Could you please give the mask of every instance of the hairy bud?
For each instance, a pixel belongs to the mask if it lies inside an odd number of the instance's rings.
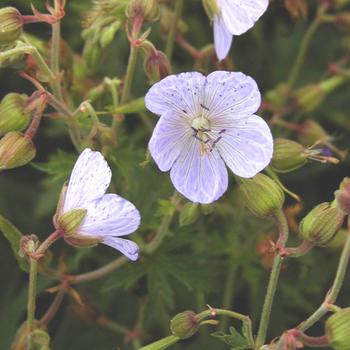
[[[186,339],[192,337],[198,330],[200,325],[200,321],[197,317],[197,315],[192,311],[188,311],[188,310],[178,314],[172,319],[170,323],[170,327],[172,334],[180,338],[181,339]]]
[[[22,17],[20,13],[16,8],[12,7],[5,7],[0,10],[0,45],[7,45],[15,42],[19,38],[22,33],[23,23]]]
[[[331,138],[319,123],[313,120],[307,120],[302,123],[298,129],[297,134],[298,138],[303,145],[312,145],[316,143],[321,141],[322,142]]]
[[[336,350],[346,350],[350,349],[350,339],[349,335],[350,325],[350,308],[345,308],[341,310],[336,312],[332,316],[327,319],[325,328],[327,337],[331,347]]]
[[[146,56],[144,62],[144,69],[147,76],[152,84],[157,82],[169,75],[171,72],[171,66],[169,61],[166,55],[162,52],[156,49],[152,49],[147,51]]]
[[[141,17],[145,20],[151,22],[156,21],[159,15],[159,8],[158,1],[156,0],[131,0],[126,10],[126,14],[127,18],[132,20],[136,18],[137,17]]]
[[[346,215],[350,215],[350,178],[348,177],[341,182],[339,190],[335,191],[335,195],[338,206]]]

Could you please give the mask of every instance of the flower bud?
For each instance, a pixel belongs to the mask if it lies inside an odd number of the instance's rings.
[[[335,191],[335,196],[338,206],[346,215],[350,215],[350,178],[348,177],[341,182],[339,190]]]
[[[344,213],[338,208],[330,203],[326,202],[320,204],[314,208],[304,217],[299,226],[299,229],[304,239],[316,245],[322,246],[327,244],[337,233],[340,229],[342,225],[344,218]]]
[[[325,332],[331,347],[336,350],[346,350],[350,349],[350,338],[349,334],[350,326],[350,308],[348,307],[336,312],[330,317],[327,319],[325,327]]]
[[[287,139],[277,138],[274,142],[274,151],[273,158],[271,163],[271,167],[277,172],[283,173],[290,172],[297,169],[301,167],[305,164],[307,160],[307,156],[305,152],[304,147],[300,144],[296,142]]]
[[[240,178],[238,180],[239,190],[245,202],[246,207],[255,215],[259,217],[263,217],[271,215],[275,211],[282,208],[284,201],[285,197],[283,191],[277,183],[267,176],[262,174],[257,174],[256,176],[250,179],[246,179]]]
[[[5,7],[0,9],[0,46],[10,44],[14,42],[19,38],[22,33],[23,24],[23,20],[21,14],[16,8],[12,7]]]
[[[192,311],[187,310],[183,312],[176,315],[170,322],[170,327],[172,334],[176,336],[181,339],[185,339],[189,338],[195,334],[198,330],[200,326],[200,320],[198,319],[196,314]]]
[[[64,213],[56,219],[57,221],[58,226],[65,234],[65,236],[68,236],[75,235],[83,221],[87,213],[87,209],[74,209]]]
[[[10,169],[22,166],[28,163],[35,157],[36,151],[32,141],[23,134],[22,133],[13,131],[6,134],[0,141],[0,170],[6,169]]]
[[[162,52],[154,49],[155,50],[148,50],[144,62],[144,69],[147,76],[152,84],[157,82],[169,75],[171,72],[171,66],[169,61],[166,55]]]
[[[294,97],[297,108],[302,112],[309,112],[315,109],[322,103],[324,99],[327,95],[335,90],[335,89],[346,81],[345,77],[339,76],[333,76],[317,84],[310,84],[303,87],[297,90]]]
[[[5,96],[1,102],[0,107],[0,135],[5,134],[10,131],[20,131],[24,129],[28,126],[31,116],[30,112],[26,110],[28,100],[28,96],[24,94],[10,93]]]
[[[31,254],[32,253],[34,253],[38,247],[40,242],[39,241],[38,237],[35,235],[24,235],[20,240],[19,255],[20,257],[24,257]]]
[[[213,21],[214,15],[219,15],[220,13],[220,9],[218,5],[217,0],[203,0],[203,5],[208,17]]]
[[[197,219],[199,215],[199,204],[197,203],[187,202],[181,210],[179,218],[179,223],[180,227],[189,225],[195,222]]]
[[[298,129],[297,135],[299,140],[303,145],[307,145],[307,146],[315,144],[317,142],[321,142],[331,138],[319,123],[313,120],[307,120],[302,123]]]
[[[151,22],[156,21],[159,15],[159,8],[158,1],[156,0],[131,0],[127,8],[126,9],[126,14],[127,18],[132,20],[136,18],[137,17],[141,17],[145,20]]]

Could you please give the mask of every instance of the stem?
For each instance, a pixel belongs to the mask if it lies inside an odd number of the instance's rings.
[[[138,48],[133,45],[131,45],[126,74],[124,82],[123,92],[120,103],[125,104],[128,100],[130,96],[130,93],[133,79],[136,67],[138,52]]]
[[[36,251],[35,254],[38,258],[39,259],[54,242],[60,238],[64,233],[60,230],[58,229],[52,233],[47,237],[45,241],[41,243],[41,244]]]
[[[322,305],[305,321],[298,325],[297,329],[304,331],[308,329],[314,325],[318,321],[329,311],[329,304],[334,304],[338,296],[342,286],[344,282],[345,275],[349,264],[350,256],[350,219],[348,219],[348,236],[341,255],[338,266],[335,278],[331,288],[328,292]]]
[[[318,11],[314,20],[308,29],[304,36],[297,56],[292,68],[288,79],[287,84],[290,88],[295,85],[295,83],[298,78],[305,59],[306,54],[312,39],[322,22],[322,16],[326,10],[326,6],[322,5],[318,8]]]
[[[153,343],[145,346],[139,349],[140,350],[162,350],[167,348],[176,343],[181,339],[177,337],[172,335],[164,338]]]
[[[177,30],[178,22],[181,16],[183,7],[183,0],[176,0],[175,7],[174,15],[173,18],[169,31],[166,46],[165,53],[169,60],[170,63],[174,47],[175,39]]]
[[[28,340],[28,350],[31,350],[31,333],[34,329],[35,314],[36,302],[36,288],[37,278],[38,266],[38,262],[36,259],[30,258],[30,262],[29,283],[28,297],[27,306],[27,318]]]
[[[187,52],[191,55],[193,59],[197,60],[200,59],[202,55],[201,51],[198,50],[194,47],[183,37],[181,33],[177,33],[176,38],[176,42]]]
[[[45,97],[40,103],[35,112],[30,125],[26,131],[25,134],[25,136],[31,140],[32,140],[36,133],[39,127],[42,117],[43,111],[45,110],[47,103],[47,101]]]
[[[275,212],[275,218],[278,222],[279,236],[276,246],[281,251],[277,251],[273,264],[267,289],[260,321],[259,326],[258,333],[256,341],[256,348],[260,348],[265,342],[269,322],[274,298],[276,292],[281,268],[283,260],[281,253],[283,250],[288,239],[288,226],[287,221],[282,209]]]

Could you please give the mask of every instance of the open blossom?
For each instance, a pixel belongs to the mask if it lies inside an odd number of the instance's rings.
[[[149,149],[151,154],[161,171],[167,171],[171,169],[170,176],[175,188],[182,194],[194,202],[205,203],[210,203],[216,200],[226,191],[228,184],[228,175],[225,164],[238,176],[248,178],[252,177],[267,166],[272,157],[273,149],[273,139],[269,128],[265,121],[254,114],[260,106],[261,98],[256,82],[250,77],[238,72],[215,71],[206,77],[200,73],[194,72],[171,75],[152,86],[145,98],[146,107],[152,112],[161,116],[156,126],[149,144]]]
[[[72,213],[71,217],[74,218],[75,213],[83,210],[83,216],[81,221],[73,233],[69,232],[65,232],[65,239],[70,243],[80,242],[81,243],[87,242],[102,243],[117,249],[131,260],[136,260],[138,257],[139,248],[134,242],[120,237],[134,232],[140,226],[140,214],[133,204],[118,195],[105,193],[111,181],[111,170],[101,153],[93,151],[87,148],[80,155],[74,167],[67,187],[63,194],[56,214],[55,221],[57,226],[64,230],[64,216],[67,222],[68,213]]]
[[[216,53],[219,60],[225,59],[230,49],[234,35],[240,35],[244,33],[254,26],[255,22],[264,14],[268,6],[269,0],[215,0],[217,10],[214,14],[214,40]]]

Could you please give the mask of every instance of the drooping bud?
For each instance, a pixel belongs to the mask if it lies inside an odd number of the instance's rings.
[[[24,165],[31,161],[34,157],[36,153],[35,147],[31,140],[21,133],[13,131],[6,134],[0,141],[0,170],[16,168]]]
[[[87,209],[74,209],[64,213],[56,219],[57,221],[58,226],[65,234],[65,236],[69,236],[74,235],[76,234],[85,217],[87,213]]]
[[[206,12],[208,16],[212,21],[214,17],[214,15],[219,15],[220,13],[220,9],[218,5],[217,0],[203,0],[203,5]]]
[[[285,197],[282,189],[277,183],[267,176],[262,174],[257,174],[256,176],[250,179],[238,178],[239,190],[241,194],[247,208],[255,215],[259,217],[263,217],[268,216],[272,214],[277,210],[281,209],[283,205]]]
[[[28,96],[24,94],[10,93],[5,96],[1,102],[0,107],[0,135],[3,135],[10,131],[21,131],[27,127],[29,123],[31,117],[31,113],[26,109],[28,101]]]
[[[158,1],[156,0],[131,0],[127,8],[126,9],[126,15],[128,19],[133,20],[137,17],[141,17],[142,18],[146,21],[152,22],[157,20],[159,15],[159,8]]]
[[[336,312],[330,317],[327,319],[325,327],[325,332],[331,347],[336,350],[346,350],[350,349],[350,339],[349,335],[350,325],[350,308],[348,307]]]
[[[294,97],[296,106],[301,112],[309,112],[317,108],[323,101],[326,96],[346,81],[345,77],[339,76],[333,76],[317,84],[310,84],[303,87],[297,90]]]
[[[320,204],[314,208],[304,217],[299,226],[299,229],[304,239],[312,243],[312,244],[322,246],[327,244],[331,240],[332,240],[340,229],[344,220],[344,214],[341,210],[331,203],[326,202]]]
[[[290,172],[299,168],[306,164],[307,158],[304,147],[300,144],[291,140],[279,138],[274,140],[274,152],[271,164],[271,167],[277,172],[285,173],[286,172]]]
[[[19,38],[22,33],[23,24],[23,20],[21,14],[16,8],[12,7],[5,7],[0,10],[0,46],[10,44],[15,42]]]
[[[200,320],[198,319],[196,314],[192,311],[187,310],[183,312],[176,315],[170,322],[170,327],[172,334],[180,338],[181,339],[185,339],[189,338],[195,334],[198,330],[200,326]]]
[[[350,178],[348,177],[341,182],[339,189],[335,192],[335,196],[337,203],[338,207],[347,215],[350,215]]]
[[[159,81],[167,76],[171,73],[171,66],[169,61],[166,55],[162,52],[153,48],[152,50],[147,50],[146,56],[144,60],[144,70],[146,74],[149,79],[151,84],[155,83]]]
[[[326,140],[330,139],[330,136],[319,123],[313,120],[305,120],[300,126],[297,131],[297,134],[298,138],[303,145],[309,146],[314,144],[318,142],[322,142]]]

